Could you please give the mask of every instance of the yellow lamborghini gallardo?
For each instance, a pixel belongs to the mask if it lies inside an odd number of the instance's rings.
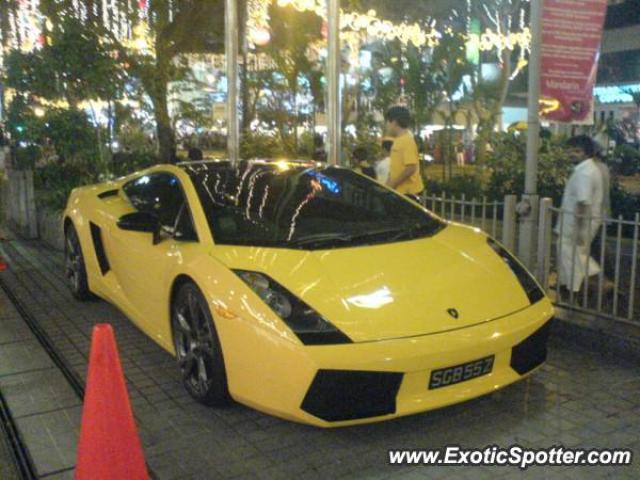
[[[231,399],[284,418],[321,426],[335,426],[383,420],[436,408],[486,394],[525,377],[545,361],[552,306],[535,280],[501,245],[478,230],[444,221],[409,199],[351,170],[309,163],[253,161],[232,165],[227,162],[197,162],[153,167],[112,182],[74,189],[63,217],[66,240],[66,275],[75,298],[85,299],[94,294],[118,306],[142,331],[175,356],[187,391],[203,404],[222,405]]]

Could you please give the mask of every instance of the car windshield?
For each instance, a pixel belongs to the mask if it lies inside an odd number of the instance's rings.
[[[313,250],[385,243],[431,236],[446,225],[426,211],[369,179],[346,169],[334,167],[320,167],[290,163],[252,163],[242,162],[236,167],[223,163],[188,164],[184,166],[192,179],[199,196],[216,244],[262,246]]]

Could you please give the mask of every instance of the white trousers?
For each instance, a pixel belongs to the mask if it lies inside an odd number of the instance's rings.
[[[600,274],[601,270],[600,266],[590,255],[591,244],[598,232],[601,226],[601,220],[593,220],[589,234],[585,235],[586,239],[585,245],[577,245],[576,238],[572,228],[568,228],[558,239],[558,279],[559,285],[564,286],[575,292],[579,291],[585,278]]]

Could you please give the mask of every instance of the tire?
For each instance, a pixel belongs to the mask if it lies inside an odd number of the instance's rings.
[[[219,407],[228,405],[231,401],[229,393],[223,354],[220,343],[208,304],[202,293],[194,283],[186,283],[180,288],[173,303],[171,315],[174,346],[185,389],[195,400],[205,405]]]
[[[85,263],[77,231],[73,225],[69,225],[65,233],[65,276],[72,295],[78,300],[83,301],[91,300],[93,297],[89,289]]]

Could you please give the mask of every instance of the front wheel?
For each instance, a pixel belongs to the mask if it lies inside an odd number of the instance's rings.
[[[65,275],[72,295],[77,299],[83,301],[90,300],[92,295],[89,289],[85,263],[77,231],[73,225],[69,225],[66,230],[65,235]]]
[[[197,401],[209,406],[223,406],[230,403],[227,380],[222,350],[208,305],[203,295],[197,286],[192,283],[187,283],[181,287],[176,297],[172,310],[172,319],[173,337],[177,361],[181,371],[184,386],[188,393]]]

